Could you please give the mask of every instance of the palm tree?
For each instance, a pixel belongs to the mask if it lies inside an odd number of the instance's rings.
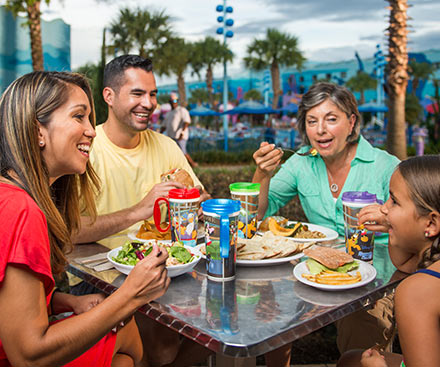
[[[199,103],[202,104],[208,102],[209,102],[209,93],[207,89],[203,88],[199,88],[191,91],[191,98],[190,96],[189,101],[190,103],[199,104]]]
[[[389,118],[387,138],[387,150],[401,159],[407,158],[405,124],[405,98],[408,79],[408,75],[407,68],[408,64],[407,41],[407,18],[408,20],[407,11],[408,7],[407,0],[387,0],[390,5],[390,14],[388,32],[388,43],[389,51],[387,67],[387,87],[389,98]]]
[[[432,64],[425,62],[417,62],[414,60],[410,60],[409,63],[408,71],[412,79],[412,93],[416,96],[417,89],[421,80],[428,80],[434,72],[434,68]]]
[[[375,89],[377,85],[377,80],[372,77],[366,72],[359,71],[356,75],[352,77],[347,81],[346,86],[350,89],[355,92],[360,92],[360,100],[359,102],[361,105],[365,103],[365,93],[364,95],[365,90]]]
[[[228,48],[228,47],[212,37],[208,36],[204,40],[196,42],[194,45],[194,52],[191,61],[191,66],[194,72],[200,77],[200,73],[203,68],[206,68],[206,85],[209,95],[209,101],[212,106],[214,98],[213,91],[213,67],[217,64],[223,62],[226,58],[226,61],[232,61],[233,57],[232,53]]]
[[[155,60],[155,71],[160,75],[169,75],[174,74],[177,78],[178,92],[181,105],[185,106],[187,105],[186,96],[186,92],[184,74],[190,63],[193,51],[193,44],[184,41],[184,39],[175,37],[170,37],[161,48],[157,50],[157,56]]]
[[[132,50],[134,46],[134,42],[130,26],[134,21],[135,16],[129,8],[120,9],[119,18],[111,23],[109,30],[112,36],[113,40],[113,44],[107,46],[107,53],[110,55],[115,55],[119,52],[122,54],[128,54]]]
[[[12,11],[15,17],[21,12],[25,12],[27,16],[31,43],[31,53],[33,70],[44,70],[44,64],[41,31],[41,15],[40,8],[41,0],[6,0],[6,8]],[[45,1],[48,6],[51,0],[45,0]]]
[[[266,39],[254,39],[247,49],[247,55],[244,59],[245,66],[253,70],[261,70],[270,67],[272,80],[273,98],[272,107],[277,109],[279,97],[283,94],[280,85],[280,67],[284,66],[288,67],[295,66],[300,70],[305,61],[304,57],[298,48],[298,40],[296,37],[280,32],[276,29],[268,29],[266,35]]]
[[[157,50],[161,47],[171,35],[171,30],[169,24],[170,17],[164,13],[164,11],[150,13],[148,10],[143,10],[139,8],[133,11],[128,8],[124,8],[120,10],[119,16],[116,20],[112,22],[110,29],[113,39],[113,44],[109,48],[109,53],[116,53],[120,51],[125,54],[135,49],[141,57],[145,57],[154,58]]]
[[[263,97],[260,91],[256,89],[250,89],[244,94],[243,99],[249,101],[247,100],[260,101],[264,98]]]
[[[410,93],[409,92],[406,96],[405,101],[405,112],[406,120],[409,124],[414,125],[415,125],[420,122],[420,121],[423,116],[423,108],[419,101],[419,100],[414,94]]]

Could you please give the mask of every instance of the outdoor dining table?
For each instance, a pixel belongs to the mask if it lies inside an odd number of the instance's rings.
[[[297,281],[293,274],[294,266],[299,260],[278,265],[249,267],[237,266],[236,280],[221,283],[207,279],[204,259],[190,272],[173,278],[166,294],[138,310],[156,321],[210,349],[217,354],[217,366],[255,366],[256,357],[307,335],[360,309],[371,307],[377,299],[393,293],[399,281],[398,277],[391,277],[395,270],[389,259],[387,245],[376,244],[374,252],[374,266],[378,272],[375,280],[361,287],[340,291],[325,291],[314,288]],[[108,248],[98,243],[77,245],[69,257],[68,271],[84,280],[108,295],[121,286],[127,276],[115,270],[95,271],[89,267],[79,264],[74,260],[96,254],[108,252]],[[113,247],[123,245],[128,238],[124,236],[115,236],[99,242]]]

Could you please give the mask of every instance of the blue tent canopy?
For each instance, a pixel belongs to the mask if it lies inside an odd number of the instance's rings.
[[[225,114],[269,114],[278,113],[278,111],[271,108],[272,107],[264,106],[263,104],[253,101],[247,101],[240,104],[236,107],[232,109],[225,112]]]
[[[295,103],[291,103],[279,109],[278,110],[278,111],[283,112],[294,113],[298,112],[298,105],[294,104]]]
[[[218,116],[222,114],[210,109],[203,106],[199,106],[195,108],[190,110],[189,112],[191,116]]]
[[[386,112],[388,111],[388,107],[384,105],[379,105],[375,103],[371,102],[358,106],[359,113],[360,112],[368,112],[377,113]]]

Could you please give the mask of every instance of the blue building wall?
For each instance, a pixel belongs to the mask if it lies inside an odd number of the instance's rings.
[[[307,61],[302,71],[291,68],[283,69],[281,73],[282,88],[285,96],[284,99],[288,99],[291,92],[303,94],[316,80],[328,78],[333,82],[339,84],[343,84],[356,74],[360,67],[358,61],[354,58],[346,61],[328,63]],[[237,92],[241,90],[240,95],[251,89],[258,89],[263,95],[263,72],[255,72],[243,71],[242,75],[236,75],[229,78],[228,83],[228,90],[233,93],[235,99],[237,96]],[[418,94],[422,99],[425,95],[434,96],[434,87],[431,80],[424,83],[420,83]],[[440,50],[429,50],[422,53],[430,63],[440,65]],[[191,94],[192,90],[200,88],[206,88],[206,83],[202,81],[186,81],[188,98]],[[373,74],[374,64],[374,58],[361,60],[366,73]],[[172,91],[177,89],[177,84],[159,85],[159,94],[168,94]],[[365,93],[365,102],[376,101],[376,90],[367,90]],[[223,89],[223,79],[215,79],[213,83],[214,91],[222,93]],[[435,73],[436,78],[440,79],[440,68]],[[357,99],[361,98],[359,93],[354,93]],[[408,88],[411,89],[411,81]],[[270,93],[269,98],[273,98]]]
[[[29,31],[27,25],[24,25],[27,19],[23,17],[14,17],[11,12],[4,7],[0,7],[0,93],[4,91],[9,84],[18,77],[32,71],[32,61],[31,56]],[[44,64],[45,70],[71,71],[70,38],[70,26],[66,24],[61,20],[57,19],[49,22],[41,20]]]

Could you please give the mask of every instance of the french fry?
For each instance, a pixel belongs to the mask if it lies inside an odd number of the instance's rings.
[[[360,272],[356,272],[356,275],[352,275],[345,273],[341,273],[333,271],[324,271],[320,273],[315,275],[307,274],[302,274],[302,276],[308,280],[321,284],[332,285],[340,285],[353,284],[359,282],[362,278]]]

